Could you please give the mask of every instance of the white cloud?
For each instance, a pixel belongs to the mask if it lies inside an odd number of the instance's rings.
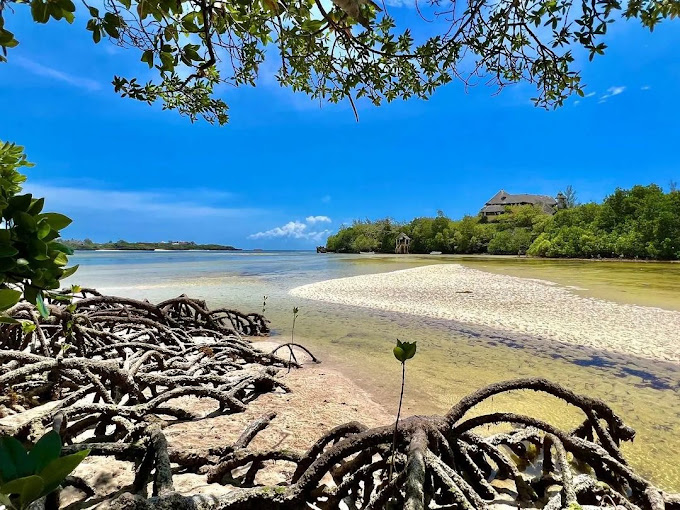
[[[624,86],[613,86],[608,89],[606,94],[600,97],[600,100],[599,103],[607,102],[606,101],[608,98],[622,94],[626,89],[626,87]]]
[[[281,227],[276,227],[269,230],[256,233],[249,236],[250,239],[273,238],[283,237],[302,238],[306,237],[306,233],[307,225],[297,221],[291,221]]]
[[[304,220],[309,224],[314,224],[318,222],[324,222],[329,223],[333,220],[327,216],[320,215],[318,216],[309,216]]]
[[[641,87],[641,90],[646,91],[651,89],[651,86],[647,85]]]
[[[206,205],[207,200],[223,201],[234,196],[228,193],[197,189],[189,190],[172,190],[150,191],[111,190],[48,185],[31,183],[24,187],[27,192],[46,198],[46,209],[55,210],[68,214],[72,212],[81,213],[104,211],[114,214],[118,212],[132,212],[150,218],[176,219],[197,218],[242,218],[261,213],[260,209],[244,208],[235,208]]]
[[[310,216],[306,218],[304,223],[297,220],[291,221],[282,226],[268,230],[249,235],[249,239],[264,239],[281,238],[304,239],[320,241],[322,237],[329,234],[331,231],[327,229],[321,230],[313,230],[309,227],[319,222],[324,223],[330,223],[331,219],[327,216]]]
[[[591,92],[589,93],[584,96],[585,98],[589,98],[595,96],[596,94],[596,92]]]
[[[36,75],[57,80],[88,91],[93,91],[101,89],[101,85],[97,81],[69,74],[22,57],[16,57],[11,60],[31,73]]]
[[[574,102],[574,106],[576,106],[580,104],[580,102],[581,101],[577,100],[575,101]]]
[[[249,236],[249,239],[281,238],[286,237],[296,239],[301,239],[320,240],[323,236],[328,234],[331,230],[313,231],[309,231],[307,224],[297,221],[292,221],[280,227],[276,227],[266,231],[258,232]]]
[[[332,197],[330,195],[326,195],[322,197],[321,200],[322,203],[328,203],[330,202]]]

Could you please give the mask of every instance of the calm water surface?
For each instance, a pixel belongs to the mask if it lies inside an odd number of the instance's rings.
[[[680,264],[621,262],[538,260],[490,257],[452,257],[315,254],[307,252],[79,252],[71,258],[82,267],[69,281],[109,293],[158,301],[184,293],[207,301],[211,307],[226,305],[247,311],[262,311],[263,295],[268,295],[266,310],[275,334],[289,336],[294,305],[301,307],[296,326],[296,340],[307,345],[330,366],[342,370],[389,409],[395,407],[398,396],[400,370],[390,351],[396,338],[418,341],[419,354],[409,365],[405,407],[408,414],[444,413],[462,396],[490,382],[519,377],[543,376],[606,400],[638,433],[635,443],[626,446],[625,453],[639,472],[667,490],[680,490],[680,366],[538,341],[521,343],[503,337],[485,338],[450,322],[291,298],[287,292],[296,286],[333,278],[389,271],[436,263],[459,263],[486,271],[554,281],[579,294],[626,303],[680,310]],[[576,424],[578,417],[566,405],[534,395],[515,395],[496,398],[484,410],[529,412],[563,426]]]

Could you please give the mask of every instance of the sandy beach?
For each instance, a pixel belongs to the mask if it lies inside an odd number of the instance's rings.
[[[268,427],[257,435],[248,448],[258,451],[272,449],[288,449],[303,453],[323,434],[334,427],[352,421],[358,421],[369,427],[391,424],[396,416],[372,399],[370,395],[341,373],[322,364],[306,363],[303,368],[293,370],[289,373],[282,369],[277,376],[291,388],[291,393],[274,392],[263,395],[250,403],[244,412],[173,424],[164,429],[171,451],[181,445],[182,450],[190,450],[205,456],[210,448],[223,446],[233,443],[250,423],[262,415],[274,412],[276,416]],[[95,457],[85,460],[74,473],[89,482],[101,497],[115,491],[122,491],[135,480],[132,464],[107,457]],[[233,491],[233,486],[207,482],[204,475],[185,473],[173,476],[174,488],[182,494],[197,494],[218,495]],[[273,463],[258,475],[258,483],[276,484],[291,476],[294,468],[292,464],[280,461]],[[215,410],[216,402],[208,398],[181,397],[172,401],[176,405],[206,415]],[[260,341],[252,345],[268,353],[280,344],[270,341]],[[62,502],[70,503],[78,499],[79,493],[69,487],[62,496]]]
[[[483,333],[501,334],[510,338],[530,337],[561,342],[650,359],[680,363],[680,312],[642,306],[625,304],[580,296],[571,289],[548,281],[493,274],[455,264],[440,264],[384,273],[335,279],[297,287],[289,292],[295,297],[455,321]]]

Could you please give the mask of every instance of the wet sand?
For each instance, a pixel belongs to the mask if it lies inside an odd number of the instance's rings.
[[[291,296],[333,303],[456,321],[482,330],[501,332],[507,335],[527,336],[588,347],[599,350],[680,364],[680,343],[677,338],[680,327],[680,312],[651,307],[619,303],[577,295],[573,290],[544,280],[530,279],[485,272],[455,264],[440,264],[384,273],[357,276],[324,281],[294,288],[290,292]]]

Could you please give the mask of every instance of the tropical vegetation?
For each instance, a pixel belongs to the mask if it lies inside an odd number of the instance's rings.
[[[12,143],[0,141],[0,311],[5,310],[19,302],[22,297],[36,305],[43,315],[48,314],[44,301],[44,290],[59,289],[59,280],[72,274],[78,266],[67,268],[68,256],[73,252],[70,248],[59,242],[62,229],[70,224],[71,220],[62,214],[51,212],[43,212],[44,199],[34,197],[28,193],[22,193],[22,184],[26,178],[18,169],[33,166],[27,160],[22,147]]]
[[[508,207],[505,214],[494,217],[474,216],[468,215],[458,220],[451,220],[440,211],[436,217],[420,217],[406,223],[395,222],[389,219],[356,221],[328,238],[326,247],[329,251],[342,252],[374,251],[394,254],[396,236],[402,231],[411,237],[410,249],[411,253],[429,253],[433,251],[454,254],[525,254],[544,257],[629,258],[680,260],[680,192],[673,187],[668,193],[656,184],[646,186],[637,185],[628,190],[618,189],[601,203],[588,203],[559,210],[553,215],[546,214],[539,208],[531,206]]]

